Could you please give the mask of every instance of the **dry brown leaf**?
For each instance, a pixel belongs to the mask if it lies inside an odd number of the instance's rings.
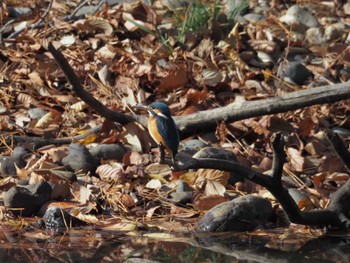
[[[147,218],[151,218],[154,214],[156,211],[156,210],[161,208],[161,206],[157,206],[153,207],[147,210],[147,215],[146,216]]]
[[[227,201],[228,200],[224,197],[220,195],[212,195],[210,196],[202,196],[195,201],[194,204],[194,208],[197,210],[201,211],[205,211],[209,210],[215,206],[219,204]]]
[[[275,116],[271,116],[268,120],[268,129],[272,132],[284,131],[288,133],[291,133],[294,129],[290,122],[289,122],[286,120]]]
[[[78,196],[80,204],[87,204],[92,198],[93,194],[92,190],[88,187],[83,186],[79,185],[78,190],[79,188],[79,196]]]
[[[55,201],[48,203],[46,207],[45,206],[45,211],[47,208],[54,207],[58,207],[62,209],[67,209],[76,208],[80,205],[79,204],[78,202],[68,201],[62,201],[56,202],[58,201]]]
[[[142,165],[140,164],[144,163],[144,158],[140,153],[136,152],[127,152],[123,157],[123,164],[127,166],[134,165]]]
[[[97,50],[95,54],[97,58],[101,59],[110,60],[114,59],[116,52],[109,47],[109,45],[105,45],[103,46]]]
[[[77,143],[81,144],[88,145],[95,142],[98,138],[98,134],[94,133],[91,134],[87,136],[83,139],[77,141]]]
[[[44,86],[44,82],[43,79],[42,79],[37,71],[34,71],[30,73],[29,72],[28,76],[31,82],[36,85],[40,86]]]
[[[4,130],[11,129],[12,125],[10,123],[10,117],[8,116],[0,116],[0,130]]]
[[[97,215],[88,214],[84,214],[81,212],[77,213],[79,214],[74,214],[75,217],[87,223],[94,224],[96,224],[100,222],[100,220],[95,216]]]
[[[111,180],[117,183],[122,183],[124,180],[124,172],[123,165],[115,162],[111,164],[106,164],[98,166],[96,170],[96,174],[98,174],[102,180],[107,181],[107,182]]]
[[[219,138],[221,144],[225,143],[227,139],[227,129],[226,125],[224,121],[222,121],[217,127],[215,134],[217,138]]]
[[[29,185],[34,185],[40,182],[45,181],[45,178],[41,175],[37,173],[33,172],[32,172],[30,176]]]
[[[288,147],[287,150],[287,154],[291,165],[295,171],[302,172],[304,169],[305,158],[301,155],[300,151],[294,148],[290,147]]]
[[[163,164],[153,163],[144,168],[146,173],[155,175],[164,176],[169,175],[171,172],[171,167],[170,169],[169,165]],[[123,162],[124,164],[126,163],[124,162]]]
[[[320,156],[324,154],[324,153],[328,151],[328,149],[326,145],[324,145],[324,143],[320,141],[315,138],[313,138],[310,142],[305,145],[305,151],[306,151],[312,156]]]
[[[99,221],[99,224],[98,224],[101,229],[106,231],[107,230],[112,231],[110,230],[117,231],[132,231],[136,230],[137,226],[137,224],[136,222],[126,221],[127,220],[122,221],[119,219],[112,218],[112,220],[104,221]]]
[[[194,178],[198,178],[195,180],[195,184],[203,179],[200,178],[204,178],[208,180],[215,181],[219,183],[224,186],[226,186],[230,177],[230,172],[223,171],[211,169],[198,169],[196,172],[196,173]]]
[[[344,181],[344,182],[348,180],[349,180],[349,175],[350,174],[346,173],[334,172],[336,173],[331,173],[326,176],[327,180],[330,180],[338,182],[340,181]]]
[[[308,211],[314,209],[315,207],[311,200],[307,197],[304,197],[299,200],[298,205],[299,209],[301,209],[303,211]]]
[[[194,216],[198,215],[198,212],[192,210],[184,209],[178,206],[172,204],[170,212],[175,218],[190,218]]]
[[[303,119],[298,122],[299,131],[301,136],[310,136],[315,127],[315,123],[314,123],[312,118],[311,117]]]
[[[18,105],[22,105],[27,108],[28,108],[32,105],[36,105],[38,104],[37,100],[32,97],[31,95],[24,93],[19,93],[19,96],[18,94],[16,104]]]
[[[52,124],[58,124],[62,119],[61,111],[60,113],[59,111],[54,109],[50,109],[50,111],[40,118],[37,122],[34,128],[37,128],[42,129],[47,128]]]
[[[47,128],[50,124],[54,122],[54,117],[52,112],[51,111],[47,113],[39,119],[35,125],[35,128]]]
[[[184,171],[171,171],[171,174],[169,180],[171,181],[175,181],[182,177],[185,173]],[[169,168],[171,169],[170,166]]]
[[[253,49],[257,51],[263,51],[267,53],[274,53],[279,51],[279,47],[280,47],[276,42],[264,40],[252,40],[250,41],[249,41],[252,46]]]
[[[124,25],[126,29],[132,32],[139,30],[140,30],[143,28],[152,32],[155,32],[155,27],[153,24],[142,21],[134,18],[132,14],[124,12],[123,12],[122,16],[125,21]]]
[[[51,199],[51,200],[64,199],[68,198],[69,197],[71,193],[70,192],[70,185],[69,181],[62,181],[55,183],[52,188]]]
[[[162,186],[162,182],[158,179],[151,179],[145,186],[146,188],[151,189],[158,189]]]
[[[226,192],[226,187],[219,182],[210,180],[208,180],[207,179],[205,188],[204,193],[206,196],[215,195],[224,196]]]
[[[134,200],[130,195],[131,194],[122,194],[120,198],[121,199],[121,203],[125,206],[130,208],[131,207],[135,206],[135,204],[136,204]]]
[[[102,33],[108,36],[112,34],[114,29],[108,20],[98,17],[99,18],[93,17],[89,17],[88,19],[84,20],[78,20],[74,25],[78,30],[88,32]]]
[[[188,79],[186,71],[182,68],[178,68],[180,69],[174,69],[170,71],[168,75],[164,78],[163,79],[160,84],[157,88],[157,92],[161,94],[164,93],[171,92],[180,87],[183,86],[188,83]]]
[[[48,154],[48,155],[54,163],[61,160],[67,155],[67,146],[62,146],[58,147],[53,147],[49,149],[42,149],[41,151],[44,153]]]
[[[262,171],[266,171],[271,169],[272,165],[272,159],[269,157],[264,157],[260,163],[259,165],[259,169]]]
[[[70,108],[71,109],[75,112],[80,112],[90,107],[89,106],[89,105],[85,103],[87,102],[82,101],[78,101],[80,102],[76,102],[76,103],[71,105]]]
[[[148,132],[141,124],[133,122],[130,122],[123,126],[123,130],[120,136],[121,141],[130,145],[134,148],[135,151],[141,152],[144,150],[145,152],[149,152],[153,141],[150,136]]]
[[[345,172],[346,170],[343,162],[338,156],[334,154],[335,155],[327,156],[323,157],[320,164],[318,168],[318,172],[326,172],[330,173],[337,172]]]
[[[208,99],[208,90],[205,88],[204,87],[201,91],[194,89],[189,89],[186,94],[185,97],[190,105],[193,104],[199,104]]]
[[[1,179],[0,182],[0,191],[7,191],[11,188],[15,186],[16,186],[18,185],[14,182],[4,182],[4,179]]]
[[[253,129],[255,133],[260,135],[261,133],[261,135],[265,133],[266,135],[267,131],[264,127],[261,126],[260,122],[259,122],[252,118],[249,119],[247,119],[243,121],[246,126],[251,128]]]

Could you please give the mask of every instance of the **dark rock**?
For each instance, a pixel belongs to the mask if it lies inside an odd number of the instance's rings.
[[[72,183],[77,181],[77,175],[74,173],[70,171],[54,170],[50,171],[55,175],[61,178],[66,181],[67,180],[71,182]]]
[[[93,156],[91,154],[85,146],[77,144],[71,144],[68,149],[68,155],[62,159],[62,163],[70,168],[75,171],[79,171],[80,170],[86,173],[87,172],[95,173],[95,171],[98,165],[99,165],[99,161]]]
[[[27,7],[15,7],[9,6],[8,8],[9,16],[13,18],[17,18],[21,16],[29,16],[33,13],[32,9],[31,9]]]
[[[123,157],[126,151],[125,150],[123,146],[119,144],[101,144],[89,150],[89,151],[96,159],[101,160],[122,160]]]
[[[192,158],[213,158],[226,160],[233,161],[237,161],[237,160],[234,154],[231,152],[227,150],[220,148],[209,147],[205,147],[192,156],[194,157]]]
[[[176,203],[186,205],[186,204],[191,202],[192,200],[193,194],[193,190],[188,184],[181,180],[178,180],[172,184],[176,185],[174,186],[170,185],[171,188],[175,188],[176,190],[173,192],[169,194],[169,196],[170,200]]]
[[[317,19],[307,8],[297,5],[293,5],[287,10],[286,14],[281,17],[280,18],[280,22],[281,21],[292,27],[292,29],[301,33],[304,33],[307,28],[315,28],[319,26],[318,20]]]
[[[304,85],[306,81],[312,77],[312,74],[302,63],[298,62],[289,62],[287,67],[285,71],[285,80],[289,82],[294,83],[298,85]]]
[[[1,165],[0,172],[0,176],[3,177],[16,176],[17,174],[16,166],[19,168],[24,168],[26,165],[26,161],[24,160],[30,153],[29,151],[22,147],[16,147],[13,152],[11,156],[3,157],[0,161]]]
[[[77,218],[74,217],[62,209],[58,207],[51,207],[46,210],[46,211],[43,217],[44,222],[47,230],[53,231],[56,232],[61,233],[73,227],[81,226],[86,225],[86,223]]]
[[[265,17],[262,15],[253,13],[249,13],[243,16],[245,20],[246,20],[250,23],[256,23],[260,21],[265,20]]]
[[[11,208],[12,213],[16,215],[27,216],[31,216],[38,212],[41,206],[50,200],[52,189],[49,183],[45,181],[43,181],[34,185],[30,185],[23,187],[16,186],[11,188],[11,189],[4,193],[3,198],[4,204],[6,208]],[[22,208],[18,210],[12,210],[14,208]]]
[[[24,179],[20,179],[17,181],[17,185],[24,186],[29,184],[30,179],[28,178]]]
[[[199,232],[224,232],[231,231],[238,232],[252,230],[260,225],[264,225],[272,221],[274,217],[274,211],[270,202],[266,199],[251,195],[246,195],[224,203],[219,204],[207,212],[203,218],[199,222],[196,229]]]
[[[186,152],[187,154],[191,154],[191,156],[201,149],[205,147],[206,147],[206,145],[203,141],[196,139],[190,139],[192,140],[188,140],[182,143],[180,143],[181,148],[181,152]]]
[[[15,166],[14,161],[12,157],[2,157],[0,161],[1,166],[0,169],[0,176],[4,178],[7,177],[11,176],[15,176],[17,175],[17,171]]]
[[[16,147],[13,152],[12,157],[16,165],[20,168],[24,168],[26,165],[26,161],[24,160],[29,154],[30,156],[30,152],[26,149],[22,147]]]

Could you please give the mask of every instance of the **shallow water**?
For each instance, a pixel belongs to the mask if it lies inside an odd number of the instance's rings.
[[[2,228],[0,246],[0,262],[133,262],[252,262],[350,262],[350,236],[322,236],[318,238],[311,238],[302,233],[286,234],[286,230],[275,230],[269,233],[265,232],[243,233],[208,234],[180,236],[164,233],[142,233],[138,232],[128,233],[123,233],[115,231],[104,231],[87,228],[71,230],[61,235],[53,235],[32,231],[10,231]]]

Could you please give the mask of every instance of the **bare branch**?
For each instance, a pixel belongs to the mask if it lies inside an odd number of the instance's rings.
[[[19,142],[23,142],[29,144],[30,144],[35,148],[39,148],[43,146],[52,144],[55,145],[69,144],[77,141],[82,140],[91,135],[100,132],[102,128],[102,125],[99,125],[82,134],[76,136],[60,138],[49,138],[35,137],[23,135],[7,135],[5,134],[1,136],[9,143],[13,140],[14,141]]]
[[[283,170],[283,166],[285,161],[286,155],[284,149],[284,143],[283,134],[280,132],[276,133],[274,133],[271,137],[271,142],[272,148],[274,152],[273,158],[272,169],[272,176],[277,179],[277,178],[281,178]]]
[[[309,211],[301,211],[293,199],[289,194],[288,190],[283,187],[281,180],[282,169],[286,154],[282,153],[284,145],[282,133],[276,133],[272,139],[272,145],[274,152],[273,176],[266,175],[253,170],[236,162],[222,160],[220,159],[203,159],[183,158],[177,168],[178,170],[191,169],[197,169],[201,168],[214,169],[227,171],[238,174],[246,179],[265,187],[278,201],[288,216],[291,222],[299,224],[317,226],[325,226],[342,227],[348,229],[350,228],[350,222],[346,215],[350,210],[350,204],[348,201],[350,197],[350,180],[333,194],[329,207],[326,209],[317,209]]]
[[[47,48],[52,54],[66,76],[72,86],[73,89],[77,96],[80,98],[95,110],[103,117],[109,120],[119,122],[117,123],[124,124],[134,121],[139,121],[143,123],[146,123],[144,116],[136,117],[111,110],[104,106],[101,102],[96,99],[88,92],[83,87],[74,71],[65,58],[62,53],[55,48],[50,42]]]

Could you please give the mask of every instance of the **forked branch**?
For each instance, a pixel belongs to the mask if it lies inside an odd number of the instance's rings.
[[[272,175],[266,175],[244,166],[236,162],[220,160],[221,159],[191,159],[181,160],[182,163],[176,168],[181,170],[205,168],[222,170],[231,172],[240,175],[246,179],[265,187],[269,191],[273,194],[287,214],[291,222],[299,224],[315,226],[330,226],[332,227],[350,229],[350,220],[346,215],[348,214],[350,207],[350,180],[336,191],[331,197],[330,205],[325,209],[317,209],[309,211],[301,211],[293,199],[289,194],[288,190],[284,188],[281,181],[283,164],[285,160],[284,145],[284,140],[281,133],[277,133],[272,136],[271,144],[274,151]]]

